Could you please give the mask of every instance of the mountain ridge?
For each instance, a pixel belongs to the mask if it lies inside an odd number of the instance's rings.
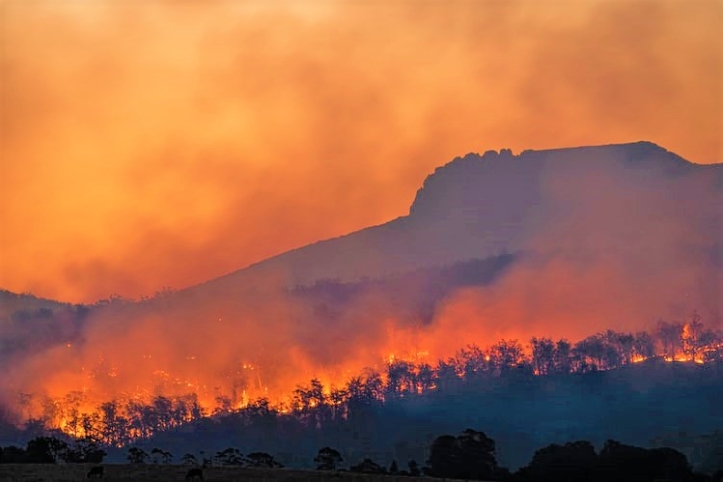
[[[259,286],[284,287],[306,286],[323,279],[336,279],[347,282],[405,272],[428,266],[442,266],[469,259],[481,259],[506,253],[525,251],[512,242],[525,234],[515,231],[536,214],[528,211],[541,203],[540,179],[551,166],[564,165],[575,167],[612,165],[629,169],[628,175],[662,174],[666,178],[675,178],[696,172],[709,174],[719,192],[723,187],[723,163],[695,164],[650,141],[544,149],[526,149],[515,155],[510,149],[488,150],[482,154],[471,152],[453,159],[430,173],[417,191],[407,213],[385,222],[341,235],[294,248],[200,283],[177,290],[174,296],[192,296],[196,293],[217,290],[225,292],[255,288]],[[458,243],[452,248],[462,248],[456,253],[439,253],[422,263],[411,262],[409,258],[430,254],[431,247],[449,244],[443,233],[455,229],[472,240]],[[351,261],[353,266],[348,269],[324,269],[313,265],[345,264]],[[546,177],[569,176],[571,182],[580,171],[554,172]],[[481,251],[471,246],[481,239],[487,243],[487,249]],[[366,256],[361,262],[353,263],[361,250]],[[396,238],[391,247],[383,247],[390,238]],[[422,235],[428,240],[425,244],[418,241]],[[488,188],[487,193],[480,193],[480,187]],[[371,263],[371,270],[362,266]]]
[[[692,163],[648,140],[629,143],[536,150],[528,149],[515,156],[510,149],[488,150],[482,155],[471,153],[454,159],[429,174],[416,194],[408,214],[340,236],[322,240],[278,254],[182,291],[215,289],[227,282],[252,273],[254,277],[262,275],[272,284],[291,286],[311,284],[320,279],[337,279],[348,281],[408,270],[423,266],[410,260],[414,255],[430,256],[429,263],[442,264],[520,250],[514,240],[523,236],[529,228],[524,224],[535,217],[542,199],[541,185],[574,182],[581,176],[590,176],[608,168],[645,182],[656,176],[665,181],[697,173],[710,172],[719,191],[723,185],[723,164],[701,165]],[[452,242],[444,237],[444,231],[452,228],[461,230],[468,239]],[[457,253],[441,253],[433,247],[447,244]],[[476,249],[473,245],[481,239],[487,249]],[[347,268],[320,267],[348,263]],[[425,236],[429,242],[419,243],[419,236]],[[480,191],[480,185],[488,189],[486,194]]]

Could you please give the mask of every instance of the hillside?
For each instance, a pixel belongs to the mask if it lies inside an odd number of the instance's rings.
[[[16,417],[49,415],[58,424],[63,419],[48,400],[62,400],[90,413],[105,402],[130,396],[147,401],[156,396],[195,397],[200,406],[212,410],[222,399],[237,405],[264,396],[273,404],[286,404],[295,389],[316,376],[327,386],[344,386],[352,376],[373,370],[384,372],[391,360],[406,359],[436,365],[471,344],[485,349],[503,339],[526,343],[533,337],[565,338],[574,343],[597,332],[654,330],[658,319],[682,324],[696,317],[711,329],[721,327],[723,282],[723,165],[697,166],[651,143],[522,152],[517,156],[506,150],[457,158],[432,173],[418,192],[408,215],[380,225],[295,250],[203,284],[138,302],[112,300],[89,307],[47,306],[26,309],[14,301],[17,310],[4,318],[0,341],[0,360],[7,368],[0,385],[0,404]]]
[[[304,424],[302,415],[272,414],[265,418],[255,418],[252,411],[226,414],[200,420],[177,430],[159,434],[138,444],[148,452],[154,447],[161,447],[174,453],[214,453],[229,447],[236,447],[243,453],[259,450],[271,453],[286,466],[313,468],[313,458],[319,448],[329,446],[339,449],[347,467],[368,456],[386,467],[395,459],[405,465],[407,460],[425,461],[431,441],[442,433],[458,433],[469,427],[481,430],[497,441],[497,456],[502,465],[515,469],[529,461],[535,450],[549,443],[563,443],[576,440],[588,440],[600,447],[608,438],[639,446],[650,446],[656,437],[684,432],[701,434],[723,425],[723,409],[716,402],[723,394],[721,363],[704,366],[688,363],[664,363],[657,359],[609,371],[537,377],[515,374],[497,378],[480,377],[476,380],[460,380],[442,390],[392,400],[344,420],[326,421],[318,428]],[[688,453],[690,462],[697,467],[703,463],[707,452]],[[125,455],[124,450],[111,451],[111,460],[121,462]],[[684,447],[674,443],[670,445],[685,451]]]
[[[442,265],[473,258],[482,259],[505,252],[524,251],[546,251],[566,249],[602,231],[617,236],[651,233],[662,250],[686,249],[679,244],[682,231],[690,239],[703,241],[720,268],[723,233],[721,206],[723,202],[723,164],[697,166],[648,141],[628,144],[535,151],[528,150],[514,156],[509,150],[488,151],[483,155],[471,154],[455,159],[428,176],[411,206],[409,214],[383,224],[293,250],[188,290],[184,294],[213,292],[231,293],[245,286],[270,283],[291,286],[310,284],[320,279],[336,279],[347,281],[407,271],[423,266]],[[615,250],[611,255],[623,257],[640,248],[638,242],[626,246],[606,239],[605,249]],[[566,239],[550,239],[551,232],[564,233]],[[676,227],[668,232],[663,224]]]

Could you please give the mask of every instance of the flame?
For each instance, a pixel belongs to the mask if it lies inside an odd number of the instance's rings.
[[[461,351],[440,342],[439,332],[396,328],[388,341],[377,346],[364,346],[342,358],[321,364],[296,345],[268,357],[226,359],[224,365],[209,366],[209,354],[198,355],[197,347],[192,345],[188,353],[170,358],[161,352],[142,350],[135,355],[123,352],[125,360],[106,354],[91,363],[77,363],[73,370],[58,371],[41,392],[19,398],[16,409],[20,419],[42,418],[49,427],[57,428],[74,437],[89,436],[103,428],[104,411],[112,409],[117,416],[129,419],[138,406],[153,406],[154,402],[182,408],[190,400],[198,404],[199,413],[210,414],[244,409],[265,398],[270,407],[282,414],[293,413],[293,394],[296,387],[307,387],[309,379],[318,378],[325,401],[332,406],[340,406],[344,390],[355,377],[377,376],[388,389],[391,376],[398,377],[395,390],[401,398],[443,388],[447,382],[438,377],[442,359],[450,369],[447,374],[459,378],[473,372],[499,375],[501,360],[506,359],[515,363],[530,364],[533,356],[532,345],[524,346],[509,341],[492,344],[482,349],[469,345]],[[618,362],[636,364],[655,359],[671,363],[692,363],[697,365],[723,358],[723,344],[719,335],[704,343],[702,329],[693,324],[680,330],[680,341],[673,353],[659,353],[665,347],[657,346],[658,352],[646,356],[632,350]],[[149,437],[157,429],[132,427],[125,436],[130,439]],[[484,362],[472,368],[463,366],[463,352]],[[460,344],[474,343],[478,337],[454,336]],[[512,347],[520,350],[520,354],[506,357],[500,351]],[[311,400],[306,407],[319,407],[319,400]],[[543,376],[547,372],[536,367],[533,374]],[[59,349],[66,353],[68,344],[62,344]],[[191,421],[190,414],[182,420]]]

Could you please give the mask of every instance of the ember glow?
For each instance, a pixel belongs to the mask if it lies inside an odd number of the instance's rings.
[[[432,332],[396,330],[395,345],[368,350],[369,358],[345,358],[328,367],[316,366],[298,347],[288,350],[287,354],[273,357],[273,364],[284,366],[283,370],[242,359],[228,362],[223,371],[215,373],[208,372],[203,353],[185,356],[185,364],[158,365],[159,357],[147,354],[124,358],[120,366],[108,359],[98,358],[94,364],[64,371],[35,393],[15,393],[18,422],[33,418],[76,437],[93,436],[110,445],[118,445],[187,423],[206,415],[225,413],[264,405],[283,414],[313,409],[322,404],[336,407],[339,417],[359,381],[378,379],[378,390],[374,396],[380,400],[421,396],[457,380],[468,380],[472,377],[498,377],[511,370],[542,376],[557,373],[584,373],[588,371],[618,369],[626,365],[646,362],[691,363],[723,362],[723,331],[705,328],[695,313],[687,323],[659,323],[651,334],[644,332],[629,334],[609,330],[572,343],[537,337],[527,344],[505,339],[479,349],[476,340],[457,340],[468,345],[458,348],[448,356],[427,350],[436,335]],[[127,427],[123,433],[107,434],[108,419],[121,421]],[[156,416],[148,422],[148,413],[165,414]],[[63,345],[59,350],[73,349]]]
[[[719,164],[721,160],[722,10],[717,2],[463,2],[390,2],[321,1],[302,7],[283,2],[148,2],[13,0],[2,3],[0,190],[0,288],[87,305],[60,305],[35,299],[28,306],[0,307],[0,360],[6,365],[0,385],[0,405],[18,424],[39,422],[77,437],[93,436],[114,447],[202,418],[248,408],[294,414],[325,406],[342,418],[354,397],[386,401],[421,396],[474,377],[503,377],[511,371],[535,376],[616,369],[659,361],[694,366],[722,360],[721,261]],[[528,161],[508,150],[454,158],[467,152],[503,147],[520,150],[631,143],[583,150],[578,163],[556,151]],[[395,219],[388,223],[328,242],[315,242]],[[448,263],[462,262],[461,276]]]

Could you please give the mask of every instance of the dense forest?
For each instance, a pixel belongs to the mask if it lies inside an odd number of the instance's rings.
[[[284,465],[303,466],[309,461],[308,444],[338,446],[345,458],[376,458],[385,466],[399,456],[424,460],[435,434],[472,425],[484,427],[499,440],[498,456],[509,467],[523,467],[536,448],[551,441],[589,439],[599,444],[614,436],[641,445],[649,445],[651,438],[684,429],[701,434],[723,424],[723,410],[717,402],[723,395],[723,338],[720,332],[706,328],[695,313],[687,323],[660,322],[654,332],[623,333],[610,331],[593,335],[573,344],[563,339],[532,338],[526,346],[515,340],[502,340],[485,349],[472,345],[459,350],[456,355],[433,365],[421,361],[389,358],[384,371],[367,370],[349,378],[344,386],[326,386],[317,378],[295,388],[287,403],[273,403],[266,397],[243,401],[235,394],[219,394],[213,407],[202,406],[194,392],[181,396],[158,395],[146,400],[133,395],[104,402],[92,410],[84,410],[84,392],[73,392],[61,399],[18,393],[20,411],[31,405],[42,406],[42,415],[20,423],[6,408],[1,427],[2,440],[21,441],[52,435],[75,445],[74,460],[83,459],[85,451],[104,450],[117,459],[127,447],[159,445],[177,451],[221,450],[224,443],[275,454]],[[722,468],[714,445],[695,455],[693,463],[710,473]],[[215,447],[203,446],[211,439]]]

